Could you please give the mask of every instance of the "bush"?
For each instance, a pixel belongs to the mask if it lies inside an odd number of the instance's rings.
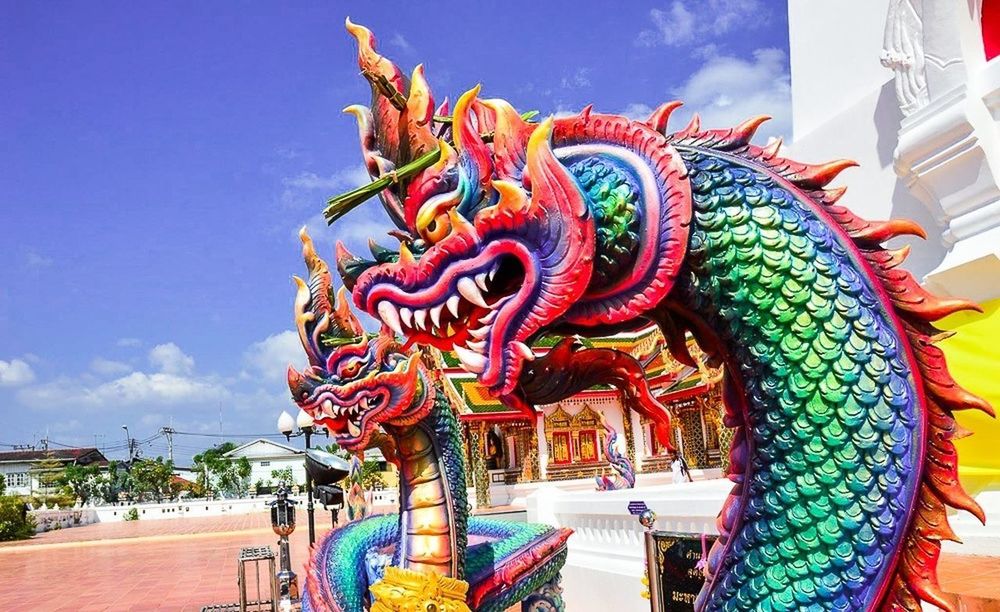
[[[131,507],[128,511],[124,513],[123,518],[124,521],[135,521],[139,520],[139,513],[136,507]]]
[[[36,523],[33,517],[27,513],[23,502],[19,497],[11,496],[0,496],[0,541],[26,539],[34,536]]]

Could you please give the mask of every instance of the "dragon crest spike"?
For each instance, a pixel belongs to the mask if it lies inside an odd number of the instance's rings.
[[[678,100],[673,100],[662,104],[658,106],[645,122],[655,130],[661,133],[666,134],[667,127],[671,114],[684,103]]]
[[[489,182],[493,173],[493,165],[491,151],[480,134],[481,125],[473,124],[477,114],[475,108],[481,86],[477,85],[459,97],[455,107],[452,127],[456,150],[458,151],[460,162],[466,172],[470,183],[477,188],[467,190],[459,207],[463,212],[481,199],[481,194],[489,190]]]
[[[413,70],[410,81],[410,87],[403,116],[407,135],[407,153],[409,158],[415,158],[433,149],[437,141],[432,131],[432,127],[434,115],[434,100],[428,84],[425,77],[423,64],[418,64]]]
[[[926,240],[927,235],[924,229],[916,222],[906,219],[893,219],[882,222],[869,222],[863,227],[851,232],[852,238],[863,242],[880,243],[895,237],[903,235],[914,235]]]
[[[840,159],[823,164],[805,165],[790,178],[797,185],[806,189],[820,189],[824,187],[837,177],[842,171],[848,168],[858,166],[857,162],[847,159]]]
[[[677,137],[682,138],[690,137],[701,131],[701,119],[699,113],[694,113],[689,123],[682,131],[677,134]]]
[[[336,245],[336,252],[337,268],[345,287],[349,290],[353,290],[355,284],[359,276],[366,270],[377,265],[377,262],[365,260],[354,255],[344,246],[342,242],[338,241]]]
[[[741,145],[748,145],[756,132],[762,124],[771,119],[771,116],[762,114],[751,117],[740,124],[733,129],[733,135],[737,143]]]
[[[775,158],[783,145],[783,139],[780,137],[776,137],[762,149],[762,159],[769,160]]]
[[[527,123],[507,101],[501,99],[483,100],[483,104],[492,109],[496,116],[496,126],[493,147],[497,176],[501,179],[520,179],[526,162],[525,152],[529,136],[534,128],[531,124]]]

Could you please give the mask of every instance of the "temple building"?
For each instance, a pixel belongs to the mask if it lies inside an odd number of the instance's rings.
[[[632,462],[639,474],[669,469],[668,449],[656,439],[651,423],[630,407],[619,391],[609,387],[595,387],[555,404],[538,406],[534,421],[530,422],[520,413],[509,409],[488,394],[473,375],[463,370],[453,354],[432,351],[433,366],[443,374],[444,386],[463,423],[469,465],[488,472],[491,478],[514,482],[590,478],[608,471],[609,464],[603,450],[606,435],[605,422],[618,433],[617,449]],[[703,354],[691,338],[689,348],[699,367],[684,366],[671,356],[658,329],[651,326],[640,331],[604,338],[580,339],[581,344],[590,347],[613,348],[630,354],[644,364],[653,393],[669,410],[672,420],[671,444],[682,451],[691,468],[721,467],[728,451],[723,448],[727,437],[721,422],[720,369],[707,367]],[[544,340],[533,347],[538,355],[546,353],[550,346]],[[478,457],[486,458],[480,467]]]

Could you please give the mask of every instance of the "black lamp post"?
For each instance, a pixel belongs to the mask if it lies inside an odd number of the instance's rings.
[[[280,570],[277,576],[280,586],[281,610],[291,610],[291,601],[298,598],[297,578],[291,568],[288,537],[295,530],[295,501],[288,498],[288,488],[284,482],[280,482],[278,488],[275,500],[270,503],[272,529],[279,537],[279,558]]]
[[[326,509],[331,511],[334,529],[336,527],[338,510],[344,507],[344,494],[343,489],[335,484],[341,481],[349,474],[350,466],[344,459],[328,452],[315,449],[306,452],[306,468],[307,474],[316,485],[315,492],[319,501]]]
[[[306,452],[311,449],[311,437],[315,430],[313,418],[301,408],[294,422],[288,411],[283,411],[278,420],[278,430],[290,441],[291,437],[304,436]],[[306,477],[308,530],[310,546],[315,543],[315,529],[314,506],[312,480],[307,470]],[[294,432],[294,426],[298,426],[298,431]]]

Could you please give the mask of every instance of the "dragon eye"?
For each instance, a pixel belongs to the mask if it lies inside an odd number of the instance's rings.
[[[361,361],[358,359],[350,359],[339,367],[339,377],[347,379],[355,377],[360,372],[361,366]]]

